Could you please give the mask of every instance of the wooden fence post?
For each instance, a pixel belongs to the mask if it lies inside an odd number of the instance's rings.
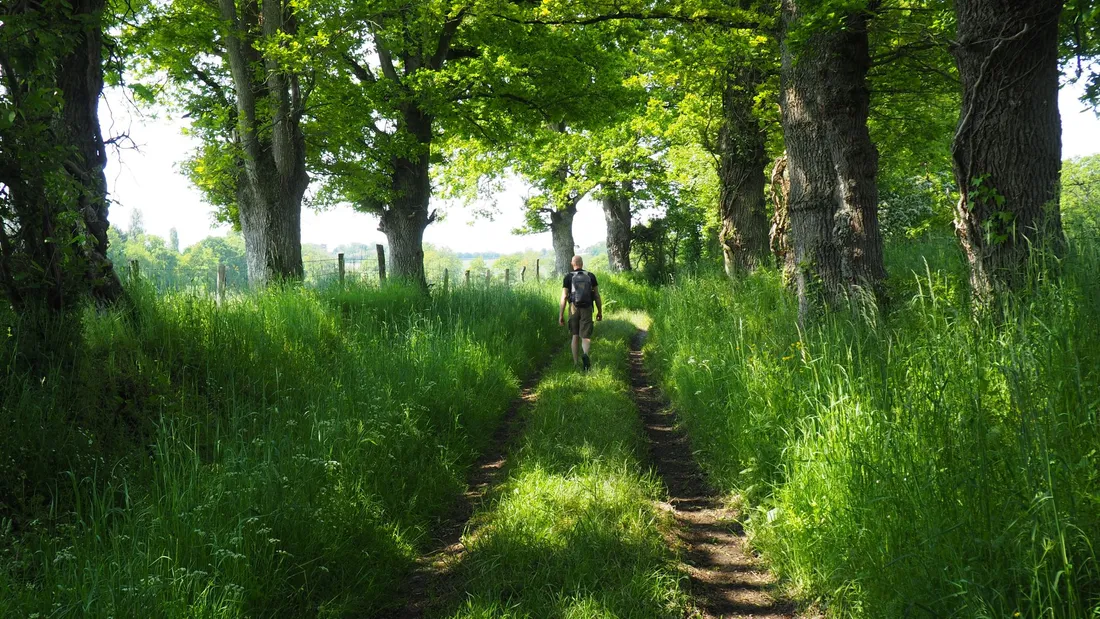
[[[344,287],[345,281],[345,253],[338,253],[338,278],[341,289]]]
[[[217,307],[221,307],[225,304],[226,286],[226,265],[223,263],[219,263],[217,270],[216,285],[216,303]]]
[[[470,281],[471,271],[466,269],[465,274],[465,284],[468,288],[471,282]]]
[[[510,285],[510,269],[505,269],[505,284],[506,286]]]
[[[491,271],[490,269],[486,269],[485,281],[488,285],[491,281]]]
[[[129,274],[131,282],[137,282],[140,277],[140,266],[138,260],[130,260],[129,265]]]
[[[537,282],[541,282],[540,266],[540,259],[536,259],[536,264],[535,268],[536,276],[536,280]]]
[[[526,265],[522,267],[521,272],[521,283],[525,283],[525,274],[527,269]]]
[[[380,283],[385,283],[386,279],[386,268],[384,248],[382,244],[377,244],[376,248],[378,260],[378,266]]]
[[[445,268],[443,272],[443,292],[446,293],[448,289],[449,279],[449,269]]]

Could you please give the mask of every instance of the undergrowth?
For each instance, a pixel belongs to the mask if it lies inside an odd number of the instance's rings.
[[[802,597],[822,599],[831,617],[994,617],[1073,618],[1100,617],[1100,392],[1100,246],[1076,245],[1063,265],[1061,280],[1048,280],[1030,295],[1013,300],[1000,313],[975,313],[968,304],[965,264],[954,245],[910,243],[889,248],[892,306],[885,315],[836,312],[802,333],[796,327],[796,306],[776,271],[761,272],[733,283],[716,279],[693,280],[662,292],[653,311],[654,327],[648,356],[673,398],[712,481],[724,491],[740,494],[751,506],[747,525],[755,544]]]
[[[134,288],[132,310],[117,313],[89,310],[67,326],[80,343],[46,361],[28,358],[20,339],[43,329],[14,314],[0,315],[6,335],[0,347],[0,455],[0,617],[335,617],[368,614],[394,604],[394,585],[407,573],[430,528],[463,489],[465,473],[517,391],[518,382],[561,338],[550,296],[545,290],[468,289],[429,298],[412,290],[390,287],[323,291],[284,289],[243,296],[218,309],[209,298],[179,294],[157,299],[149,289]]]

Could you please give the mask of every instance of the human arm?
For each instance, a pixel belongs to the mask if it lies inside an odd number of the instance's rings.
[[[597,286],[593,288],[593,298],[595,305],[597,309],[596,321],[602,321],[602,300]]]
[[[559,325],[565,325],[565,312],[568,301],[569,293],[569,289],[563,287],[560,302],[559,321]]]

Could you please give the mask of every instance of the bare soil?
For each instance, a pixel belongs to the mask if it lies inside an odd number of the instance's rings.
[[[690,592],[696,604],[689,617],[705,618],[795,619],[796,605],[783,599],[777,590],[775,580],[747,546],[743,528],[739,525],[738,515],[708,483],[694,456],[689,440],[679,424],[676,413],[662,393],[652,383],[640,352],[648,333],[640,330],[631,341],[630,362],[633,393],[643,419],[651,450],[651,462],[667,491],[667,499],[659,506],[672,514],[677,524],[674,545],[679,547],[683,570],[690,579]]]

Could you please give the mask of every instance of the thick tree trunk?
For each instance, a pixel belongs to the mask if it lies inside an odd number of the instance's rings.
[[[773,213],[769,235],[770,247],[778,265],[783,271],[788,282],[793,282],[795,271],[795,265],[790,240],[790,221],[788,207],[790,192],[790,178],[787,166],[787,157],[785,153],[776,159],[773,165],[770,184],[770,190],[773,203]]]
[[[250,284],[261,287],[271,281],[302,278],[300,218],[302,200],[309,181],[305,160],[305,141],[301,126],[304,104],[297,78],[269,58],[264,58],[256,46],[258,28],[266,38],[294,32],[296,28],[292,12],[279,0],[260,0],[258,4],[246,3],[238,10],[235,0],[219,0],[221,15],[230,27],[225,44],[238,107],[238,133],[244,156],[237,190],[241,229],[246,241]]]
[[[108,245],[108,213],[107,186],[104,171],[107,161],[98,115],[99,100],[103,89],[103,62],[102,58],[103,38],[100,24],[97,19],[94,27],[85,26],[73,42],[73,52],[65,56],[60,66],[59,84],[64,102],[61,121],[61,128],[78,157],[67,165],[83,189],[79,198],[79,207],[88,235],[86,244],[88,277],[93,297],[102,302],[114,302],[122,296],[122,286],[107,255]],[[98,16],[105,8],[105,0],[74,0],[73,11],[77,14]]]
[[[1030,254],[1033,249],[1059,254],[1065,249],[1058,195],[1061,159],[1060,118],[1058,107],[1058,42],[1062,0],[1015,1],[1009,0],[957,0],[956,7],[958,22],[957,44],[954,49],[963,88],[961,116],[952,148],[956,180],[962,194],[956,213],[957,233],[970,262],[972,291],[979,300],[988,300],[1025,284]]]
[[[294,188],[284,189],[265,184],[243,174],[238,186],[238,204],[242,235],[244,237],[249,280],[254,286],[284,279],[301,279],[303,275],[300,222],[301,204],[304,188]]]
[[[768,228],[765,205],[765,169],[767,165],[765,146],[765,135],[754,113],[754,99],[761,77],[751,62],[734,62],[729,71],[723,97],[723,123],[719,132],[719,212],[721,220],[720,234],[726,273],[731,276],[741,272],[752,271],[766,263],[768,249]]]
[[[633,270],[630,257],[631,245],[631,212],[630,183],[626,182],[620,191],[613,188],[609,190],[605,189],[602,201],[607,227],[607,246],[610,268],[612,272],[628,272]]]
[[[796,52],[790,48],[788,38],[784,37],[781,78],[781,101],[782,121],[790,178],[790,196],[788,205],[793,261],[796,266],[794,282],[799,302],[799,319],[804,322],[821,299],[832,305],[844,296],[844,286],[840,256],[833,238],[834,217],[837,208],[836,193],[836,174],[828,147],[822,83],[826,67],[826,33],[814,33],[809,36]],[[801,16],[795,0],[783,0],[784,29],[789,32]]]
[[[105,8],[104,0],[74,0],[69,4],[14,6],[5,11],[17,25],[8,24],[0,54],[4,90],[19,112],[0,136],[5,152],[0,152],[0,181],[8,191],[0,199],[6,225],[0,228],[0,279],[12,304],[20,308],[41,307],[60,312],[80,305],[90,296],[102,304],[120,299],[123,289],[107,255],[108,204],[104,169],[106,158],[98,117],[98,105],[103,86],[101,13]],[[27,102],[43,91],[58,91],[62,105],[57,109],[42,103]]]
[[[571,201],[563,209],[550,212],[550,225],[555,256],[555,270],[558,275],[563,275],[571,271],[571,260],[575,253],[575,243],[572,228],[573,221],[577,211],[577,201]]]
[[[844,280],[851,287],[869,290],[880,297],[886,273],[883,260],[883,242],[878,223],[878,191],[877,186],[878,152],[871,140],[867,124],[871,99],[866,79],[871,65],[867,27],[869,14],[860,12],[847,17],[845,27],[824,37],[827,47],[826,73],[823,81],[826,136],[837,178],[838,202],[835,218],[834,237],[839,249]]]
[[[417,141],[421,149],[419,156],[397,158],[394,163],[391,190],[394,200],[382,213],[380,229],[386,234],[391,255],[389,264],[391,276],[427,288],[422,242],[425,229],[436,219],[434,214],[429,215],[431,192],[429,153],[433,136],[433,118],[414,107],[410,107],[404,112],[402,129],[408,131]]]

